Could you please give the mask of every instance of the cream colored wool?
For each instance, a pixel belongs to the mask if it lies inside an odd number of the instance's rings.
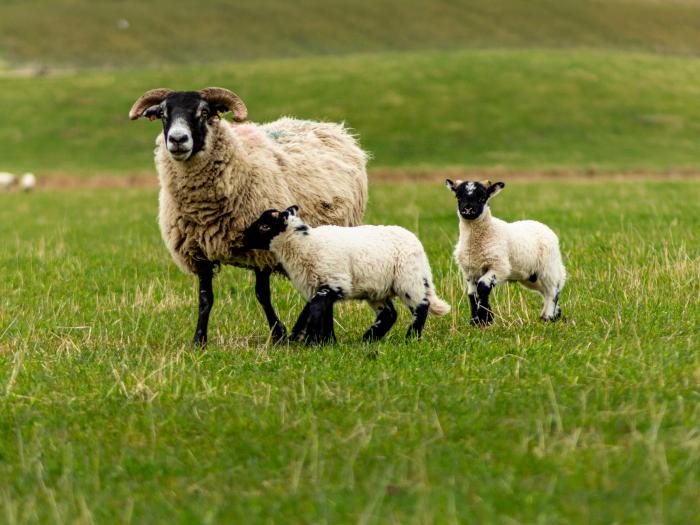
[[[344,226],[361,225],[367,199],[366,155],[342,124],[323,123],[284,118],[264,125],[249,124],[234,125],[224,120],[216,120],[209,126],[204,149],[186,161],[176,161],[169,155],[162,132],[156,139],[155,160],[161,186],[160,195],[159,223],[162,236],[173,258],[182,270],[195,273],[195,261],[204,259],[217,263],[253,268],[277,267],[277,260],[271,252],[258,250],[246,251],[241,248],[242,231],[269,208],[283,209],[296,203],[303,210],[302,217],[312,225],[336,224]]]
[[[560,253],[558,237],[548,226],[536,221],[526,220],[509,223],[492,216],[490,209],[487,205],[481,216],[474,220],[466,220],[458,214],[460,235],[454,253],[454,257],[461,271],[469,294],[476,294],[478,281],[481,281],[492,286],[508,281],[518,281],[524,286],[540,293],[545,298],[541,317],[550,318],[556,315],[557,303],[557,296],[565,284],[566,274]],[[534,283],[528,280],[534,273],[538,277]]]
[[[300,217],[290,216],[287,230],[272,239],[270,249],[278,258],[295,287],[309,301],[324,285],[341,292],[343,299],[365,299],[374,309],[386,300],[396,296],[411,309],[415,309],[421,302],[429,301],[429,314],[444,315],[450,311],[450,306],[436,295],[429,263],[422,245],[414,233],[397,226],[381,226],[367,225],[350,228],[327,226],[306,229]]]

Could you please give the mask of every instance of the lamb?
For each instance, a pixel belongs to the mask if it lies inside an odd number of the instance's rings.
[[[567,277],[560,253],[558,237],[548,226],[536,221],[526,220],[509,223],[492,216],[487,202],[506,186],[503,182],[492,183],[487,180],[476,182],[453,181],[447,178],[446,185],[457,197],[460,236],[454,252],[454,257],[463,275],[469,297],[471,309],[471,323],[479,325],[488,325],[494,320],[489,300],[490,291],[498,284],[509,281],[517,281],[529,289],[539,292],[545,298],[541,318],[546,321],[553,321],[561,317],[559,296]]]
[[[429,263],[422,245],[414,234],[399,226],[379,226],[367,225],[355,227],[323,226],[311,228],[297,216],[298,206],[292,206],[283,211],[272,209],[266,211],[244,231],[243,246],[249,249],[269,249],[278,259],[292,282],[308,302],[293,330],[292,339],[304,339],[309,345],[334,340],[332,309],[334,302],[343,299],[365,299],[377,314],[376,321],[363,336],[364,341],[378,341],[390,330],[398,317],[392,301],[396,295],[413,312],[413,320],[405,337],[420,338],[428,313],[440,316],[450,312],[450,306],[436,295]]]
[[[264,310],[274,341],[284,340],[287,331],[270,303],[270,274],[280,268],[275,256],[268,251],[244,249],[242,245],[242,231],[266,209],[300,203],[304,208],[304,218],[312,225],[334,224],[348,226],[361,224],[367,200],[366,154],[342,124],[323,123],[285,118],[263,125],[249,124],[235,125],[221,118],[224,113],[231,111],[235,122],[243,122],[247,116],[247,107],[236,94],[224,88],[208,88],[193,92],[180,92],[159,88],[147,92],[135,102],[128,115],[133,120],[142,117],[162,120],[163,131],[156,139],[155,161],[160,183],[159,208],[159,224],[162,237],[175,262],[182,270],[197,275],[199,283],[199,312],[194,339],[196,344],[206,344],[209,317],[214,299],[212,284],[214,270],[224,264],[254,269],[256,277],[256,296]]]

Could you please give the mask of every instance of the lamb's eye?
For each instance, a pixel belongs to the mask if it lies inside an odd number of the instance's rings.
[[[263,224],[259,226],[259,231],[263,232],[267,232],[270,230],[270,226],[265,224]]]
[[[206,110],[203,110],[201,113],[201,117],[204,121],[205,120],[208,118],[209,114],[210,113]]]

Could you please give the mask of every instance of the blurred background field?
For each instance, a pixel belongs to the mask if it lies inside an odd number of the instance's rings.
[[[194,6],[184,1],[4,1],[0,6],[0,111],[0,170],[37,172],[47,175],[119,175],[152,173],[151,149],[157,126],[127,121],[126,113],[133,100],[146,89],[161,86],[187,90],[218,84],[238,92],[249,106],[251,120],[264,121],[286,114],[304,118],[347,121],[374,156],[372,168],[430,169],[441,168],[592,172],[629,171],[692,172],[700,161],[700,150],[694,146],[700,127],[700,2],[637,0],[577,1],[573,0],[417,2],[385,1],[207,2]]]
[[[0,172],[35,172],[41,181],[37,192],[0,194],[0,523],[145,523],[455,523],[534,524],[697,523],[700,486],[700,182],[700,0],[270,1],[0,0]],[[151,154],[160,124],[126,119],[136,97],[156,86],[195,90],[208,85],[226,86],[243,96],[254,122],[289,116],[347,122],[372,155],[367,223],[399,224],[419,234],[430,259],[438,291],[454,308],[447,318],[430,318],[423,342],[404,344],[407,310],[375,354],[358,340],[373,318],[367,306],[353,303],[337,305],[338,343],[322,349],[269,345],[267,325],[255,298],[252,272],[225,267],[217,278],[209,344],[203,351],[189,345],[196,316],[196,284],[174,266],[157,231],[157,190]],[[538,323],[539,298],[514,285],[495,289],[496,324],[484,331],[468,325],[468,304],[451,253],[458,234],[453,198],[438,180],[446,171],[501,176],[508,187],[493,203],[494,214],[507,220],[529,218],[547,222],[559,234],[569,279],[562,295],[564,322]],[[274,278],[273,302],[288,325],[301,310],[301,298],[286,280]]]

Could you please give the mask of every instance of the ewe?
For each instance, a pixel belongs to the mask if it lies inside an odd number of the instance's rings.
[[[367,199],[366,155],[342,124],[322,123],[285,118],[263,125],[249,124],[236,126],[221,118],[221,114],[232,111],[235,122],[245,121],[247,114],[246,106],[238,96],[224,88],[208,88],[193,92],[178,92],[162,88],[146,92],[134,104],[129,113],[132,120],[142,117],[162,120],[163,132],[156,139],[155,161],[160,181],[159,223],[162,236],[173,258],[180,268],[199,277],[199,315],[194,339],[197,344],[206,343],[208,321],[213,302],[212,278],[216,266],[227,264],[253,269],[256,275],[256,295],[265,312],[274,340],[282,340],[287,333],[270,302],[270,274],[280,266],[274,255],[267,251],[249,250],[242,247],[242,231],[265,210],[274,207],[283,208],[295,203],[303,205],[305,219],[312,225],[335,224],[347,226],[361,224]]]
[[[493,320],[493,314],[489,302],[490,291],[498,284],[509,281],[517,281],[526,287],[540,293],[544,299],[544,306],[541,315],[542,320],[551,321],[560,318],[559,294],[566,280],[566,273],[561,257],[557,235],[548,227],[536,221],[526,220],[509,223],[492,216],[488,203],[489,199],[501,191],[506,185],[500,181],[492,185],[489,180],[478,182],[465,182],[446,179],[446,185],[457,197],[460,236],[454,252],[454,257],[463,275],[468,291],[471,309],[471,322],[475,324],[490,324]]]
[[[396,296],[411,310],[414,319],[405,337],[415,336],[420,338],[428,313],[445,316],[450,310],[450,306],[436,295],[428,260],[422,245],[414,234],[398,226],[377,226],[367,225],[355,227],[325,226],[310,228],[297,215],[298,206],[292,206],[283,211],[267,210],[244,233],[243,247],[251,249],[269,249],[275,254],[292,282],[308,302],[294,328],[292,339],[303,338],[309,345],[335,339],[333,328],[333,305],[338,299],[365,299],[377,314],[376,321],[364,335],[363,340],[374,341],[381,339],[395,323],[397,315],[391,299]]]

